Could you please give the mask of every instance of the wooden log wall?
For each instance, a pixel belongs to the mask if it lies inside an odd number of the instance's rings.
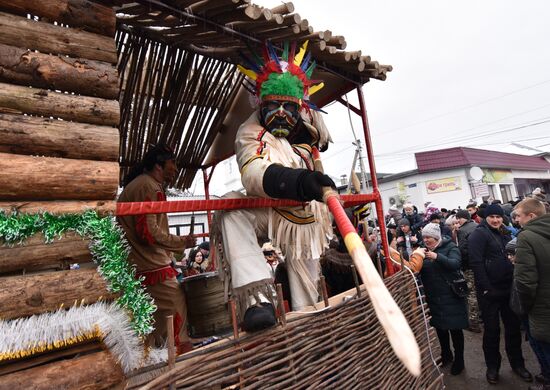
[[[119,137],[118,126],[120,118],[118,73],[116,67],[117,55],[114,37],[116,18],[113,8],[88,0],[47,0],[43,1],[11,0],[0,0],[0,167],[0,208],[16,203],[40,205],[43,211],[60,211],[68,208],[56,206],[58,201],[72,202],[70,211],[81,211],[78,206],[90,206],[90,200],[107,204],[114,200],[118,188],[119,166]]]
[[[114,10],[104,2],[85,0],[0,0],[0,211],[35,213],[45,211],[56,213],[79,213],[92,207],[102,213],[113,212],[119,183],[119,82],[115,38],[116,16]],[[8,320],[46,313],[76,304],[81,305],[115,298],[96,269],[66,270],[69,263],[91,263],[89,241],[75,234],[69,234],[46,245],[41,234],[31,238],[21,245],[7,246],[0,242],[0,320]],[[122,372],[108,351],[99,351],[94,347],[84,356],[70,359],[74,354],[56,351],[0,365],[0,388],[53,388],[90,389],[111,388],[122,381]]]
[[[108,389],[112,388],[123,380],[123,375],[122,371],[111,354],[106,351],[78,357],[74,359],[61,361],[27,369],[6,375],[0,378],[0,388],[5,389],[24,389],[47,390],[55,388],[58,389]]]
[[[104,280],[95,269],[81,269],[8,277],[0,279],[0,300],[2,304],[0,308],[0,319],[11,319],[58,310],[62,306],[69,307],[75,304],[79,305],[83,303],[87,304],[96,302],[101,299],[106,300],[112,300],[116,295],[107,292],[106,284]]]
[[[48,245],[44,245],[44,238],[42,233],[28,239],[24,245],[4,246],[0,247],[0,273],[16,272],[21,270],[30,271],[52,268],[67,268],[67,265],[75,263],[87,263],[92,261],[89,246],[90,242],[74,233],[68,233],[63,237]]]

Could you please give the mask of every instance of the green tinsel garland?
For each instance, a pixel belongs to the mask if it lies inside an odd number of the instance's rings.
[[[150,295],[146,293],[139,280],[135,279],[135,270],[127,261],[129,247],[120,227],[115,224],[112,217],[100,217],[93,209],[81,214],[75,214],[53,215],[48,213],[38,214],[13,214],[8,216],[5,212],[0,212],[0,240],[9,245],[20,243],[37,233],[43,232],[46,243],[52,242],[56,237],[60,237],[68,231],[74,231],[81,236],[91,239],[90,250],[94,260],[98,265],[98,271],[107,282],[112,292],[121,294],[116,303],[131,312],[131,321],[133,328],[141,337],[153,332],[153,319],[152,315],[156,308]]]

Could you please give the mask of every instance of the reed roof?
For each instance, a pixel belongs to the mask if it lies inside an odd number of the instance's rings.
[[[233,140],[238,127],[252,112],[242,78],[234,66],[242,61],[239,52],[258,51],[265,40],[271,40],[276,46],[287,40],[302,42],[309,39],[309,48],[318,66],[312,77],[324,81],[326,86],[312,97],[313,102],[321,107],[371,79],[385,80],[392,67],[380,64],[358,50],[346,51],[347,44],[345,38],[330,31],[314,29],[303,16],[294,12],[294,5],[289,2],[270,9],[254,4],[247,0],[141,0],[137,2],[114,0],[117,17],[117,41],[122,90],[121,98],[121,176],[125,174],[128,168],[140,160],[149,145],[161,141],[166,142],[175,147],[181,172],[173,186],[180,188],[189,188],[198,168],[213,164],[233,154]]]

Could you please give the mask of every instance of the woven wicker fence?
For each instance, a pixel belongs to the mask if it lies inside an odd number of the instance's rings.
[[[350,290],[350,299],[321,311],[290,317],[285,325],[254,335],[247,335],[235,340],[226,340],[186,355],[184,360],[179,361],[171,372],[165,367],[149,374],[149,382],[145,388],[162,388],[172,383],[178,388],[191,389],[408,389],[443,389],[442,375],[431,358],[438,356],[439,352],[433,328],[427,329],[422,307],[419,303],[413,278],[408,272],[400,272],[386,280],[389,289],[407,318],[420,346],[422,357],[422,374],[418,379],[410,375],[396,357],[377,319],[367,294],[363,290],[362,297],[352,296],[355,290]],[[144,384],[144,374],[129,379],[128,387],[135,387]]]

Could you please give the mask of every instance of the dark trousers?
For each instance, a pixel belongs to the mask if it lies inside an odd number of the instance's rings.
[[[530,332],[528,321],[529,320],[525,319],[524,323],[526,330],[526,334],[530,345],[532,349],[536,356],[540,366],[542,375],[548,380],[550,380],[550,343],[548,343],[534,339]]]
[[[535,342],[541,358],[542,373],[546,379],[550,379],[550,343],[538,340],[533,339]]]
[[[500,342],[500,323],[499,314],[504,325],[505,339],[505,348],[509,362],[512,368],[524,367],[524,361],[521,348],[521,341],[520,320],[513,311],[509,308],[509,296],[501,297],[483,297],[480,301],[481,314],[483,321],[484,328],[483,341],[483,348],[487,368],[499,370],[501,365]]]
[[[442,357],[446,357],[448,358],[452,356],[452,351],[451,353],[449,334],[452,340],[455,357],[453,358],[456,360],[462,360],[464,353],[464,335],[462,329],[455,329],[451,330],[435,328],[437,333],[438,338],[441,346],[441,351]]]

